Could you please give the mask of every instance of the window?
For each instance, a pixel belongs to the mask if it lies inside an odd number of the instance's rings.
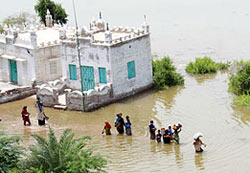
[[[102,83],[106,84],[107,83],[106,74],[106,68],[99,67],[98,69],[99,73],[99,82]]]
[[[57,74],[57,63],[55,62],[50,62],[50,74]]]
[[[135,61],[131,61],[127,63],[128,75],[128,79],[131,79],[135,77],[136,76],[135,71]]]
[[[76,65],[69,64],[69,68],[70,80],[77,80],[77,74],[76,69]]]

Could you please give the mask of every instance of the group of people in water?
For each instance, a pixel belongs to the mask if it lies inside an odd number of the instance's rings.
[[[162,138],[164,143],[167,144],[172,142],[170,141],[174,141],[177,144],[179,144],[179,134],[181,131],[182,125],[179,123],[175,125],[174,124],[172,128],[170,124],[167,129],[163,128],[162,129],[157,131],[157,134],[155,133],[157,129],[155,128],[154,123],[151,119],[149,126],[150,138],[151,140],[155,140],[159,143],[161,142],[161,138]]]
[[[41,102],[39,97],[38,96],[36,103],[37,111],[37,115],[38,125],[42,126],[45,125],[45,120],[47,120],[50,118],[46,116],[43,108],[43,104]],[[27,106],[24,106],[21,112],[21,114],[24,124],[24,126],[28,126],[26,125],[30,126],[31,124],[30,118],[30,114],[27,110]]]
[[[120,113],[116,115],[116,118],[114,122],[114,126],[116,127],[118,133],[120,134],[124,134],[124,126],[125,128],[126,134],[129,136],[133,135],[132,134],[131,126],[132,124],[130,120],[129,116],[126,116],[126,120],[125,122],[122,116],[122,113]],[[107,121],[105,121],[104,126],[102,133],[103,135],[104,131],[106,135],[111,135],[111,126],[109,122]]]
[[[171,127],[170,123],[167,129],[164,128],[157,130],[155,126],[153,120],[151,120],[149,126],[150,140],[156,140],[159,144],[163,140],[163,144],[168,144],[172,142],[175,142],[175,144],[179,144],[179,139],[180,141],[179,134],[182,130],[182,126],[181,123],[175,124]],[[126,131],[126,135],[131,136],[132,134],[131,126],[132,124],[129,116],[126,116],[126,120],[125,122],[122,116],[122,113],[116,114],[116,118],[114,122],[114,126],[115,126],[118,133],[123,135]],[[45,121],[49,119],[46,115],[43,108],[43,104],[41,103],[40,98],[37,98],[36,104],[38,125],[41,126],[45,125]],[[27,106],[24,106],[21,112],[22,117],[24,125],[25,126],[30,126],[31,124],[30,118],[30,114],[27,109]],[[193,143],[196,152],[201,152],[204,150],[200,147],[203,145],[206,146],[206,144],[204,144],[201,140],[199,135],[198,137],[193,139],[195,140]],[[104,127],[102,131],[102,134],[111,135],[111,126],[109,122],[105,120],[104,125]],[[125,131],[124,130],[125,127]]]

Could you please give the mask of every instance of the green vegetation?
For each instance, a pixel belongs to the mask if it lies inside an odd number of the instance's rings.
[[[241,61],[237,63],[236,63],[234,68],[236,69],[236,73],[231,75],[229,78],[229,91],[230,91],[238,96],[234,101],[234,104],[238,105],[247,106],[247,105],[250,106],[250,61]]]
[[[191,62],[187,65],[186,70],[186,72],[194,74],[201,74],[214,73],[218,71],[216,70],[225,70],[229,68],[230,67],[230,63],[229,62],[225,63],[217,63],[213,61],[210,57],[206,57],[206,56],[203,58],[197,58],[196,57],[195,62]]]
[[[240,106],[249,106],[250,104],[250,95],[242,95],[238,96],[234,101],[234,104]]]
[[[0,25],[0,34],[3,34],[4,33],[4,29],[3,26]]]
[[[22,149],[23,148],[19,146],[20,138],[15,136],[11,137],[6,136],[4,133],[0,132],[0,172],[8,172],[17,167],[18,163],[20,160],[23,153]]]
[[[250,94],[250,61],[241,61],[235,64],[236,71],[236,74],[232,74],[229,79],[229,90],[235,94],[238,95],[246,94]]]
[[[106,160],[102,157],[98,155],[93,155],[93,151],[86,147],[87,141],[91,138],[85,137],[74,139],[74,134],[68,129],[64,131],[59,140],[58,141],[53,131],[51,128],[49,131],[48,140],[45,139],[37,135],[33,135],[36,142],[34,145],[30,146],[28,151],[29,155],[21,158],[24,152],[23,148],[18,145],[20,138],[16,137],[7,137],[1,134],[0,137],[0,172],[10,172],[45,173],[51,172],[55,173],[59,173],[64,172],[71,173],[80,172],[78,173],[101,172],[105,172],[103,169],[107,164]]]
[[[27,12],[20,12],[19,14],[15,14],[8,17],[3,20],[3,23],[7,25],[8,27],[12,26],[21,27],[21,28],[26,26],[30,23],[34,23],[36,20],[36,16],[31,14]]]
[[[35,6],[35,10],[39,17],[40,17],[40,21],[45,24],[46,24],[45,19],[45,17],[47,13],[47,10],[48,8],[50,12],[54,21],[54,23],[61,24],[61,25],[66,24],[68,20],[67,17],[68,16],[65,10],[65,9],[62,8],[61,4],[56,3],[50,0],[38,0],[36,5]]]
[[[155,60],[152,62],[153,68],[153,83],[154,87],[159,89],[162,88],[167,88],[171,86],[179,85],[184,83],[184,79],[182,75],[176,72],[176,69],[169,57],[164,56],[161,60]]]

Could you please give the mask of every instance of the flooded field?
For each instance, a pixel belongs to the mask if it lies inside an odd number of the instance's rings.
[[[250,170],[250,151],[250,108],[244,107],[237,107],[232,105],[233,96],[227,90],[228,74],[219,72],[216,74],[209,75],[202,77],[196,77],[185,74],[185,85],[161,91],[148,91],[131,98],[127,99],[90,113],[86,113],[65,111],[59,111],[47,108],[44,109],[50,118],[49,123],[59,136],[65,128],[70,128],[75,132],[76,136],[82,136],[87,135],[93,137],[89,144],[98,152],[105,156],[109,160],[107,172],[161,172],[165,170],[168,172],[194,172],[198,170],[203,170],[209,172],[246,172]],[[22,137],[25,144],[31,144],[34,142],[31,134],[38,134],[44,136],[48,133],[48,127],[39,127],[36,121],[35,98],[26,98],[28,99],[0,105],[0,116],[3,120],[1,123],[1,129],[12,135],[18,135]],[[157,144],[156,142],[149,139],[148,126],[150,120],[154,120],[157,128],[166,127],[170,124],[181,122],[183,125],[183,130],[180,134],[180,145]],[[101,135],[104,120],[110,121],[113,125],[115,115],[120,112],[131,117],[133,137],[117,136],[117,132],[112,127],[112,136],[105,136]],[[207,146],[204,153],[200,154],[195,154],[192,143],[193,142],[192,135],[197,132],[201,132],[205,135],[203,139]],[[21,119],[20,112],[23,105],[27,105],[32,115],[32,127],[24,127]]]

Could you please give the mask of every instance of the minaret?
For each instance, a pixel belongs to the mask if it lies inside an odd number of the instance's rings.
[[[149,33],[150,29],[149,31],[149,26],[146,20],[146,15],[144,15],[144,24],[143,22],[142,27],[145,33]]]
[[[53,22],[52,15],[50,13],[49,9],[47,9],[47,14],[45,18],[46,22],[46,27],[52,27],[53,26]]]

